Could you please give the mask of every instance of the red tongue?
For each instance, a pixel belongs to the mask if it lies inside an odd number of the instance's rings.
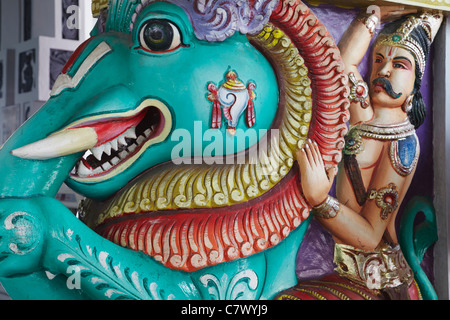
[[[138,115],[130,118],[115,118],[103,119],[97,122],[87,123],[81,124],[72,128],[82,128],[89,127],[95,130],[97,134],[98,141],[95,147],[99,146],[119,136],[132,127],[136,127],[143,119],[145,116],[146,112],[140,112]]]

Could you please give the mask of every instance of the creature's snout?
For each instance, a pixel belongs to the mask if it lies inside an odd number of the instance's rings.
[[[45,160],[77,153],[84,152],[83,156],[79,160],[72,175],[72,179],[82,181],[88,179],[104,180],[124,170],[129,166],[149,147],[154,144],[166,140],[172,128],[172,116],[167,106],[155,99],[147,99],[141,103],[139,107],[129,112],[99,115],[85,118],[70,125],[46,138],[14,150],[10,153],[23,159]]]

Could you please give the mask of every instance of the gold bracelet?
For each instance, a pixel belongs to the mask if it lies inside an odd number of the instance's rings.
[[[375,14],[368,15],[370,16],[365,15],[358,17],[357,20],[363,23],[366,27],[372,36],[374,33],[376,28],[380,21],[379,17]]]
[[[325,201],[318,205],[312,208],[311,212],[315,217],[323,219],[328,219],[335,218],[338,214],[340,210],[340,204],[338,200],[330,196],[328,196]]]

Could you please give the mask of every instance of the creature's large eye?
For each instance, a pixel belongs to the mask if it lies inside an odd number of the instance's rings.
[[[181,40],[180,32],[176,26],[167,20],[157,19],[152,19],[145,23],[141,29],[139,36],[139,40],[142,47],[147,50],[154,52],[164,52],[173,50],[181,46],[182,43]]]

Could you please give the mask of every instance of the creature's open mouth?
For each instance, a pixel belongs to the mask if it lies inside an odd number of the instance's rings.
[[[136,109],[122,113],[112,113],[93,116],[79,120],[41,140],[32,143],[11,151],[12,155],[23,159],[44,160],[85,152],[71,172],[71,179],[82,182],[97,182],[106,180],[128,168],[151,145],[164,141],[170,134],[172,127],[172,118],[171,113],[167,106],[157,99],[146,99]]]
[[[140,112],[137,116],[132,117],[128,119],[115,120],[111,121],[107,120],[100,121],[89,125],[90,127],[94,127],[99,137],[107,135],[104,139],[110,139],[105,142],[101,142],[101,144],[87,151],[79,161],[76,166],[74,176],[85,177],[89,177],[103,174],[109,172],[115,167],[125,162],[140,150],[146,143],[159,135],[164,127],[164,117],[157,107],[149,107]]]
[[[97,144],[92,148],[86,151],[77,163],[71,173],[72,179],[80,181],[97,181],[106,179],[124,170],[139,157],[141,153],[151,145],[164,140],[168,135],[171,129],[172,122],[169,110],[162,103],[148,105],[137,109],[133,115],[123,114],[105,117],[98,119],[84,119],[83,122],[69,127],[69,130],[88,127],[94,129],[98,138]]]

